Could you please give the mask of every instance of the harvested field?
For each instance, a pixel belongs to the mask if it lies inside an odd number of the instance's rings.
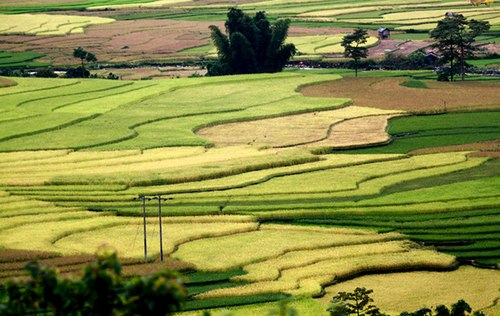
[[[453,272],[413,272],[365,276],[351,280],[326,288],[326,295],[319,300],[326,304],[339,291],[351,291],[357,287],[364,287],[375,290],[371,296],[374,300],[376,305],[381,308],[384,312],[397,313],[404,311],[414,311],[421,308],[435,306],[439,304],[444,304],[448,306],[462,299],[469,303],[474,310],[480,310],[493,304],[494,300],[500,297],[500,271],[480,269],[469,266],[464,266]],[[495,316],[486,309],[486,315]],[[394,297],[405,297],[395,301]]]
[[[448,110],[466,110],[486,108],[500,108],[500,102],[498,98],[500,91],[500,86],[496,83],[466,81],[449,83],[441,82],[425,82],[429,89],[408,88],[400,85],[406,79],[394,78],[362,78],[346,77],[341,80],[301,88],[301,93],[309,97],[350,97],[353,101],[354,105],[372,107],[391,110],[401,110],[411,112],[439,111]]]
[[[0,78],[0,88],[14,86],[18,84],[13,80],[7,78],[1,77]]]
[[[125,80],[164,79],[171,79],[181,77],[188,77],[197,74],[202,76],[206,74],[206,70],[199,67],[140,67],[136,68],[123,69],[119,68],[109,68],[92,72],[99,75],[106,76],[110,73],[119,76],[120,79]]]
[[[334,125],[329,134],[327,139],[313,144],[317,146],[339,147],[344,148],[358,146],[366,146],[386,143],[390,140],[390,136],[387,134],[388,120],[400,115],[396,114],[386,115],[369,116],[357,118],[347,119]]]
[[[377,142],[381,139],[386,139],[387,135],[385,131],[386,120],[392,116],[383,114],[395,112],[352,106],[341,109],[288,116],[277,118],[219,125],[198,130],[197,134],[213,142],[219,146],[238,145],[248,144],[258,146],[290,147],[300,145],[317,147],[329,144],[344,146],[353,141],[353,137],[360,137],[358,133],[365,135],[358,138],[360,143],[371,142]],[[368,120],[368,124],[361,124],[356,120],[354,125],[349,125],[344,129],[344,123],[358,116],[362,122]],[[336,133],[352,133],[348,139],[331,138]],[[373,120],[377,121],[377,126],[370,125]]]

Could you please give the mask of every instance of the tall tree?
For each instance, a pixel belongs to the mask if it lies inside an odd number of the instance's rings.
[[[73,57],[78,58],[81,60],[81,66],[82,78],[86,77],[85,76],[85,69],[84,62],[90,63],[91,62],[96,62],[97,60],[96,56],[94,54],[87,51],[81,47],[79,47],[73,50]]]
[[[340,292],[332,298],[331,304],[328,310],[332,316],[343,315],[351,315],[364,316],[369,315],[376,316],[383,315],[380,311],[376,306],[370,304],[374,300],[368,295],[374,292],[372,290],[368,290],[363,287],[358,287],[352,292]]]
[[[490,26],[488,21],[467,20],[462,14],[449,14],[443,19],[439,21],[436,28],[431,31],[430,36],[436,41],[433,45],[441,55],[441,61],[443,64],[450,63],[450,71],[451,82],[454,78],[454,69],[456,62],[460,62],[460,68],[461,80],[465,80],[465,59],[472,56],[474,52],[478,49],[474,44],[476,37],[489,30]]]
[[[355,75],[357,78],[358,70],[358,63],[361,58],[366,58],[368,55],[368,49],[364,45],[367,41],[368,37],[369,37],[366,30],[360,28],[356,28],[354,32],[343,37],[341,45],[345,49],[344,54],[345,57],[351,58],[354,60],[355,70]]]
[[[230,8],[227,14],[227,19],[225,23],[226,32],[224,34],[217,26],[211,25],[210,27],[212,40],[218,51],[218,59],[217,63],[210,65],[208,69],[208,75],[215,75],[244,74],[251,73],[276,72],[281,71],[285,65],[296,52],[295,45],[285,43],[290,22],[289,20],[279,20],[273,25],[268,21],[264,12],[257,12],[253,18],[238,8]]]

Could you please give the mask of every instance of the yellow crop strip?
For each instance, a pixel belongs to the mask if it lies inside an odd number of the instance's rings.
[[[181,245],[173,255],[181,260],[195,264],[202,271],[221,271],[281,256],[286,252],[355,244],[377,241],[382,237],[376,234],[346,234],[344,230],[340,232],[333,229],[325,229],[320,231],[313,229],[296,229],[295,227],[262,225],[259,231],[231,236],[196,241]],[[400,238],[398,234],[384,235],[394,239]]]
[[[15,15],[0,15],[0,34],[19,34],[42,35],[59,35],[83,33],[84,27],[97,24],[102,24],[111,23],[115,21],[114,19],[106,18],[81,16],[59,15],[35,14],[17,14]]]
[[[280,276],[282,271],[301,267],[313,264],[320,261],[327,260],[339,260],[357,256],[383,253],[402,252],[410,246],[407,241],[393,241],[383,242],[383,239],[390,240],[399,237],[385,234],[379,236],[381,241],[376,243],[369,243],[358,245],[354,245],[308,250],[289,252],[280,257],[245,266],[244,269],[248,274],[232,278],[235,280],[240,281],[259,282],[277,280]],[[404,236],[399,236],[401,239]]]
[[[295,295],[317,295],[321,292],[322,285],[337,279],[345,278],[353,275],[357,273],[373,271],[389,271],[395,269],[434,268],[444,268],[451,267],[455,262],[454,257],[429,250],[414,249],[408,250],[403,249],[399,251],[394,248],[394,252],[383,253],[357,256],[341,259],[335,258],[319,261],[316,263],[282,271],[278,280],[258,282],[232,288],[214,290],[198,295],[197,298],[207,298],[231,296],[251,295],[274,292],[285,292]]]
[[[112,245],[117,250],[120,255],[128,257],[142,257],[144,252],[143,245],[143,233],[142,220],[137,217],[119,225],[72,234],[56,242],[55,248],[65,254],[78,253],[90,253],[94,252],[96,248],[105,243]],[[165,254],[173,252],[178,245],[194,240],[205,238],[208,241],[212,239],[208,237],[223,236],[248,232],[256,230],[259,225],[255,222],[231,222],[173,223],[166,221],[163,226],[164,250]],[[159,229],[157,221],[152,218],[148,219],[147,228],[148,252],[151,257],[156,257],[159,252]]]

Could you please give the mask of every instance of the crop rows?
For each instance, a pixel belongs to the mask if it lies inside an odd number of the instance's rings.
[[[45,56],[43,54],[32,52],[16,52],[14,53],[10,52],[0,51],[0,68],[7,67],[16,67],[20,66],[25,67],[39,67],[49,65],[46,63],[38,62],[34,60]]]
[[[202,298],[247,295],[254,295],[272,292],[288,292],[292,294],[302,294],[313,295],[321,292],[321,286],[332,281],[336,278],[342,279],[357,273],[365,273],[373,270],[378,271],[389,269],[409,269],[426,267],[430,269],[447,268],[453,264],[454,260],[452,256],[440,255],[432,251],[418,249],[416,245],[401,241],[390,241],[401,239],[401,234],[366,234],[358,235],[356,231],[349,232],[348,230],[338,231],[325,229],[318,231],[313,228],[294,228],[270,225],[261,227],[259,231],[249,233],[192,242],[182,245],[173,256],[189,262],[194,262],[198,269],[207,270],[226,270],[236,266],[243,266],[250,274],[233,277],[234,281],[253,281],[249,284],[225,289],[212,290],[197,297]],[[237,252],[243,245],[251,251]],[[276,245],[271,249],[265,247],[266,243]],[[216,260],[206,260],[212,257]]]
[[[122,149],[153,148],[164,146],[197,145],[207,145],[207,142],[192,132],[202,127],[230,121],[237,121],[280,116],[290,114],[335,109],[348,103],[349,99],[329,99],[307,98],[295,91],[299,86],[319,81],[334,80],[340,77],[330,75],[306,76],[295,74],[281,74],[276,76],[264,75],[256,75],[246,79],[244,89],[240,84],[242,77],[222,78],[186,79],[158,81],[154,83],[144,82],[126,83],[94,80],[90,81],[65,81],[60,87],[47,85],[43,79],[19,80],[20,86],[3,88],[1,94],[6,97],[5,109],[12,119],[0,123],[3,132],[9,130],[0,140],[0,150],[73,148]],[[267,85],[268,80],[280,80],[280,85],[275,85],[272,92],[264,96],[257,93]],[[32,119],[39,120],[41,128],[34,124],[25,124]],[[51,144],[43,145],[47,138],[51,139]],[[218,86],[216,96],[213,88],[214,84]],[[191,98],[193,94],[198,95],[196,99]],[[160,132],[161,138],[157,137]]]
[[[112,23],[114,19],[95,17],[61,15],[52,15],[36,14],[38,15],[26,14],[9,15],[1,14],[0,30],[0,34],[22,34],[45,35],[59,35],[83,33],[85,27],[95,24]]]

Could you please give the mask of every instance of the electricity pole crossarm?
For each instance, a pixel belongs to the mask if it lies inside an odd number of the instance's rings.
[[[147,239],[146,220],[146,200],[151,200],[151,198],[149,198],[143,195],[141,195],[136,198],[133,199],[136,200],[140,200],[142,201],[143,211],[143,217],[144,237],[144,260],[146,263],[147,259]]]

